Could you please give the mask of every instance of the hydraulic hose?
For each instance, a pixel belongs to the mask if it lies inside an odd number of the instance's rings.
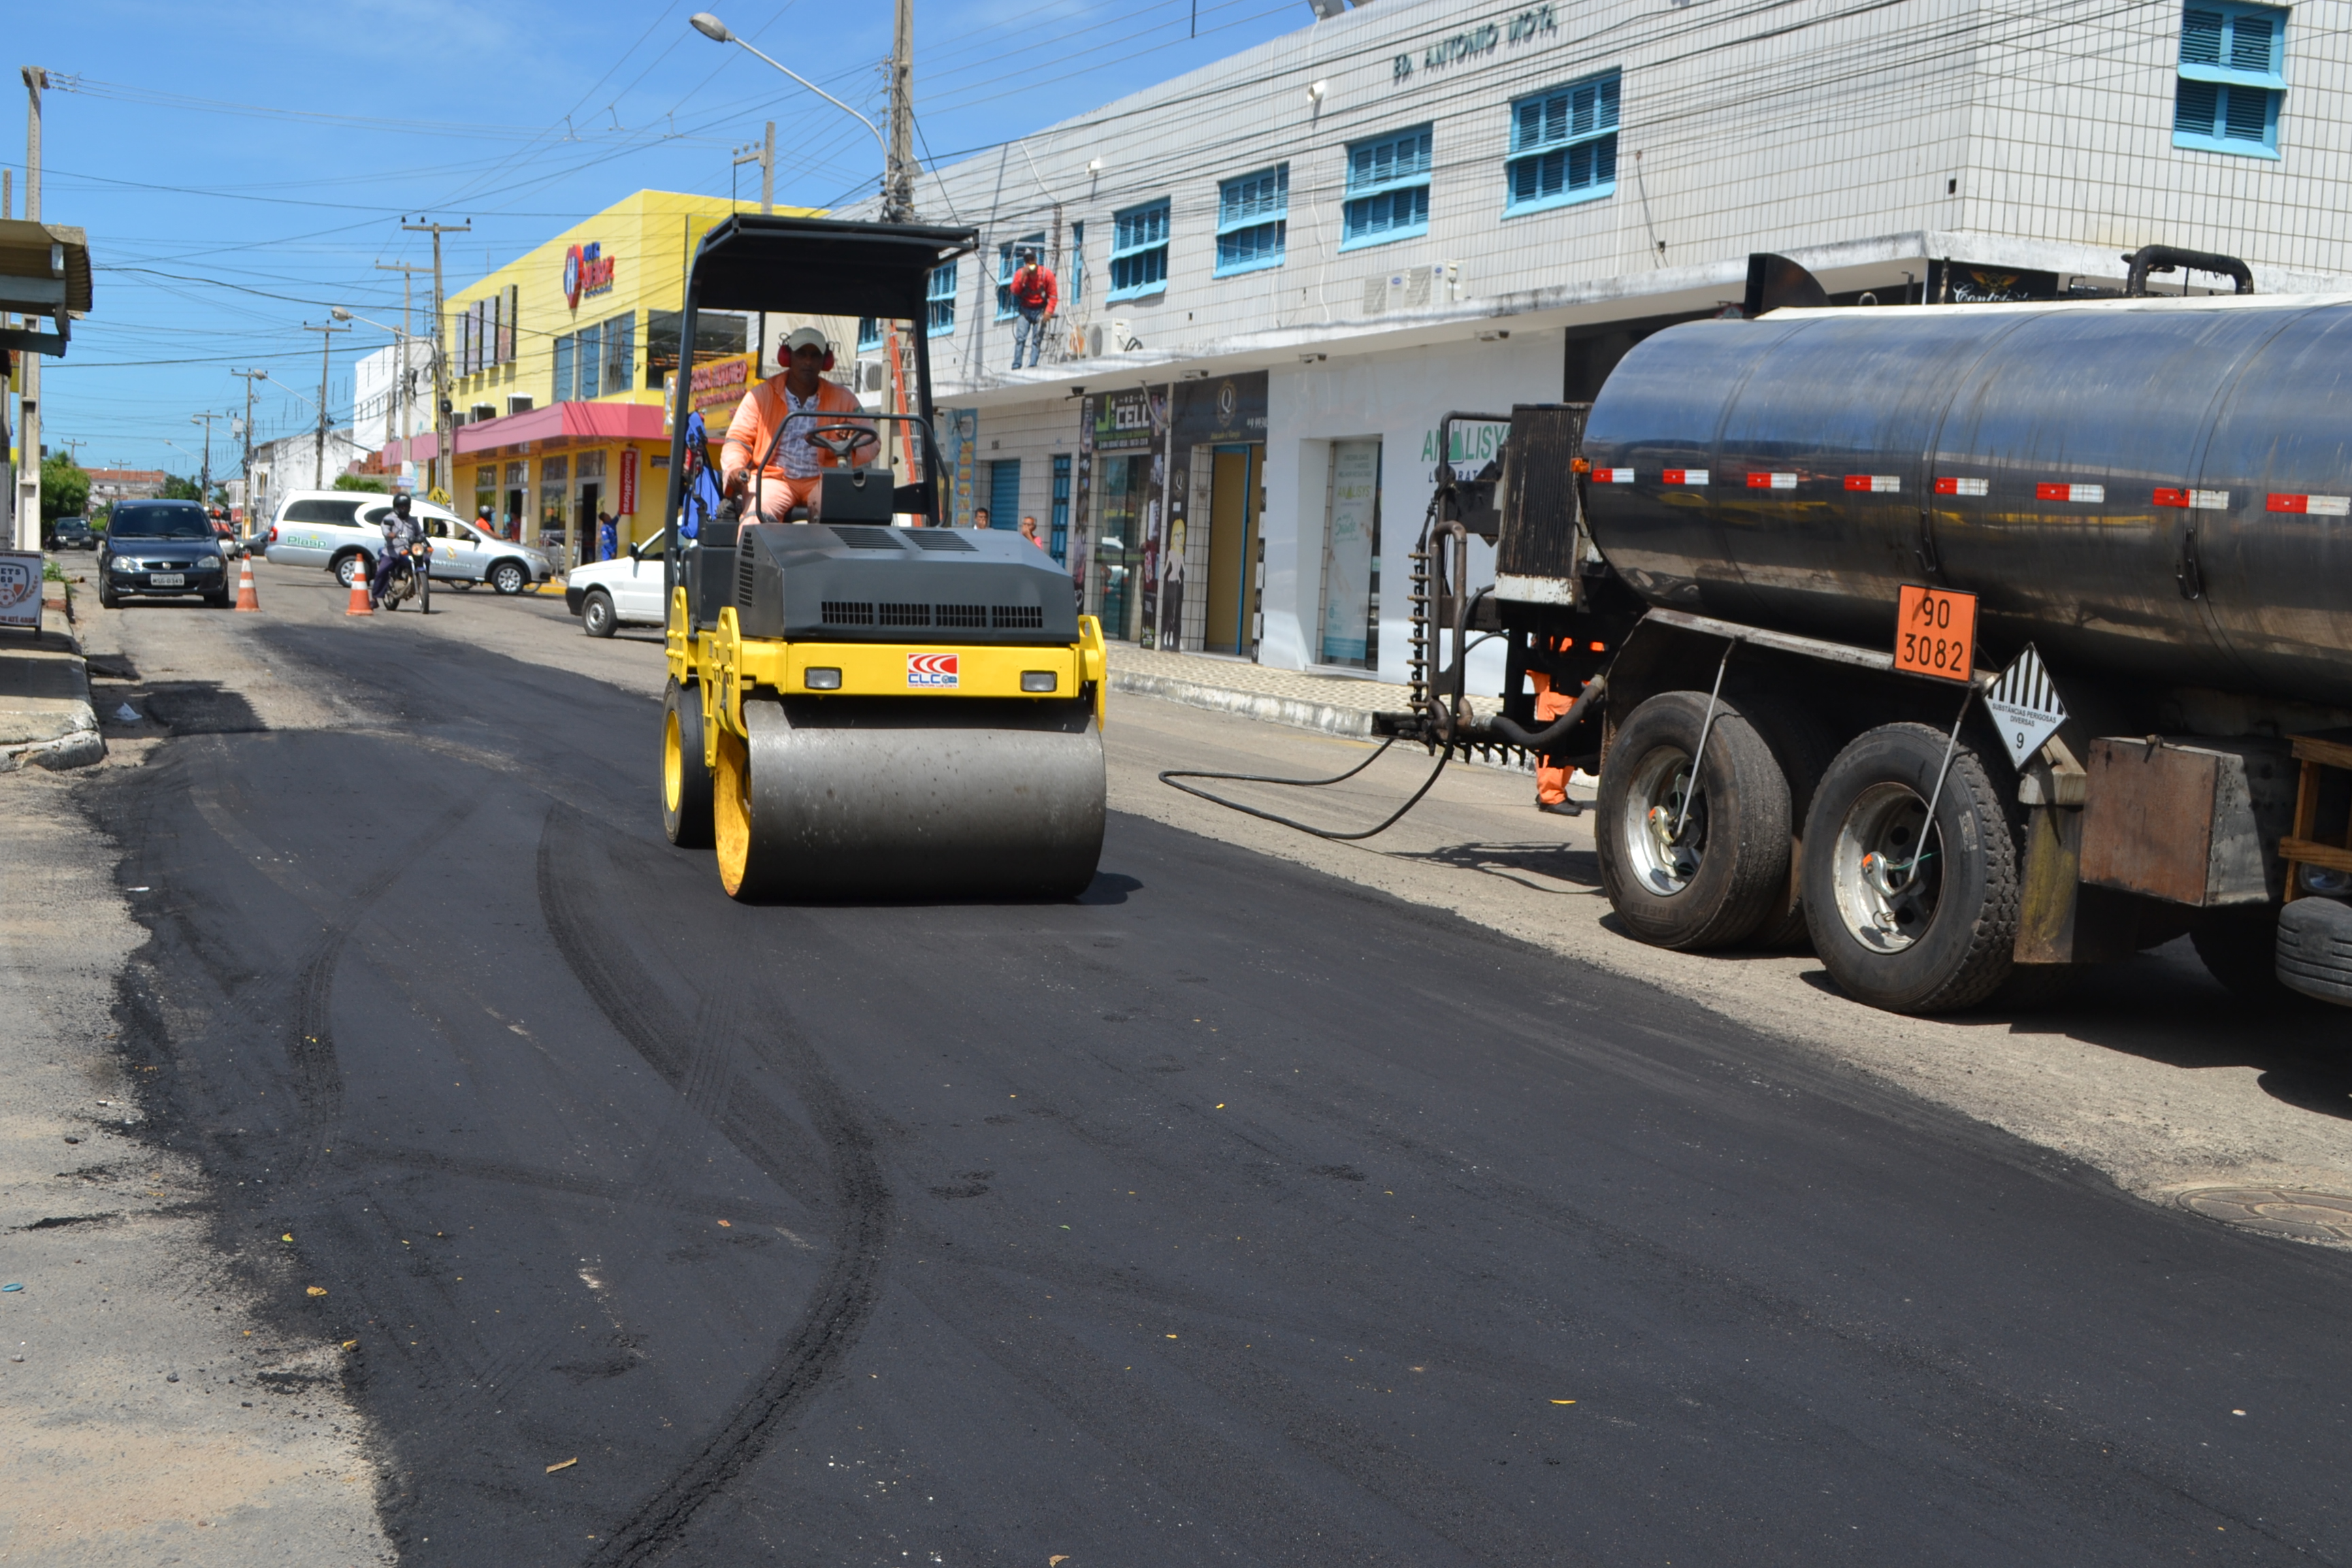
[[[1321,828],[1223,797],[1176,781],[1187,778],[1244,782],[1295,787],[1321,787],[1341,783],[1360,773],[1391,747],[1398,737],[1391,736],[1360,763],[1344,773],[1327,779],[1302,779],[1189,770],[1167,770],[1158,775],[1160,782],[1182,792],[1239,812],[1332,841],[1345,842],[1367,839],[1389,829],[1423,798],[1442,773],[1453,752],[1450,744],[1440,755],[1427,780],[1391,815],[1373,828],[1348,834]]]
[[[1493,733],[1510,742],[1533,752],[1543,752],[1563,741],[1584,720],[1591,703],[1606,694],[1606,677],[1596,675],[1585,685],[1566,712],[1542,729],[1530,732],[1507,717],[1498,715],[1488,726]]]

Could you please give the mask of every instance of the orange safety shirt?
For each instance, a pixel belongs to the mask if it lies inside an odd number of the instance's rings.
[[[727,431],[721,456],[722,476],[729,481],[766,454],[789,414],[854,415],[862,411],[857,397],[845,387],[821,378],[813,398],[795,398],[786,391],[786,376],[780,374],[762,382],[743,396]],[[838,467],[837,458],[809,439],[810,433],[833,420],[794,418],[765,475],[774,479],[812,478],[823,468]]]

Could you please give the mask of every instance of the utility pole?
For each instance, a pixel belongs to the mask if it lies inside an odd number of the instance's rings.
[[[398,272],[404,277],[404,294],[402,332],[399,343],[399,364],[398,395],[400,408],[400,437],[404,463],[414,461],[409,447],[413,392],[410,373],[408,343],[413,334],[411,310],[411,292],[414,275],[430,269],[411,264],[387,264],[376,262],[375,268]],[[390,406],[386,410],[386,444],[390,445],[392,418]]]
[[[268,378],[266,370],[232,370],[230,374],[244,378],[246,383],[246,407],[241,431],[243,441],[241,469],[241,483],[244,533],[249,536],[254,532],[257,517],[253,482],[252,449],[253,444],[252,423],[253,384],[256,380]]]
[[[329,397],[330,355],[332,333],[351,331],[350,326],[330,322],[324,325],[305,323],[304,330],[320,331],[322,335],[321,386],[318,405],[319,416],[318,437],[314,456],[314,489],[324,489],[323,460],[330,427],[328,409]]]
[[[15,547],[20,550],[38,550],[41,531],[40,353],[26,351],[21,357],[21,399],[18,426],[20,460],[17,472],[17,507],[15,521]],[[28,65],[20,70],[28,93],[25,217],[28,222],[39,222],[42,160],[42,92],[49,84],[45,69]]]
[[[914,187],[916,171],[912,147],[911,63],[913,22],[913,0],[896,0],[893,47],[889,74],[890,131],[883,216],[887,222],[913,222],[915,216]]]
[[[764,216],[773,211],[774,121],[767,121],[764,143],[735,148],[732,161],[733,166],[740,166],[747,163],[759,164],[761,172],[761,211]]]
[[[199,504],[208,506],[210,494],[209,455],[211,421],[226,416],[216,413],[203,413],[191,416],[191,422],[203,424],[205,431],[199,484]]]
[[[446,357],[444,348],[444,315],[445,300],[442,258],[442,235],[449,233],[471,233],[470,218],[465,225],[452,226],[431,223],[404,224],[404,231],[430,233],[434,247],[431,367],[434,380],[436,445],[428,500],[433,489],[439,489],[445,473],[454,487],[454,464],[451,460],[448,416],[452,409],[446,382]]]

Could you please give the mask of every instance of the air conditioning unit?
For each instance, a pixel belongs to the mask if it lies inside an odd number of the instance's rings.
[[[1142,341],[1133,331],[1130,322],[1124,320],[1114,320],[1109,322],[1101,345],[1097,351],[1121,353],[1136,352],[1143,347]]]
[[[878,360],[859,361],[856,369],[856,391],[871,394],[883,392],[887,385],[888,369],[887,362]]]
[[[483,423],[498,417],[498,412],[494,405],[485,403],[473,405],[469,411],[469,423]]]
[[[531,411],[534,405],[532,396],[521,395],[509,395],[506,398],[507,412],[509,416]]]

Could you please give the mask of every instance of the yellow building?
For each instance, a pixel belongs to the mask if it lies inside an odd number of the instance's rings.
[[[568,563],[593,546],[598,512],[614,513],[623,542],[648,538],[659,531],[670,451],[665,410],[681,359],[678,333],[687,269],[702,234],[734,212],[758,211],[758,204],[649,190],[635,194],[448,297],[443,332],[454,412],[454,500],[469,516],[487,507],[500,531],[550,544]],[[761,321],[754,316],[703,312],[692,361],[709,387],[696,402],[720,428],[756,372]],[[429,433],[388,459],[436,458],[437,438]],[[793,216],[821,216],[809,209],[778,209]]]

